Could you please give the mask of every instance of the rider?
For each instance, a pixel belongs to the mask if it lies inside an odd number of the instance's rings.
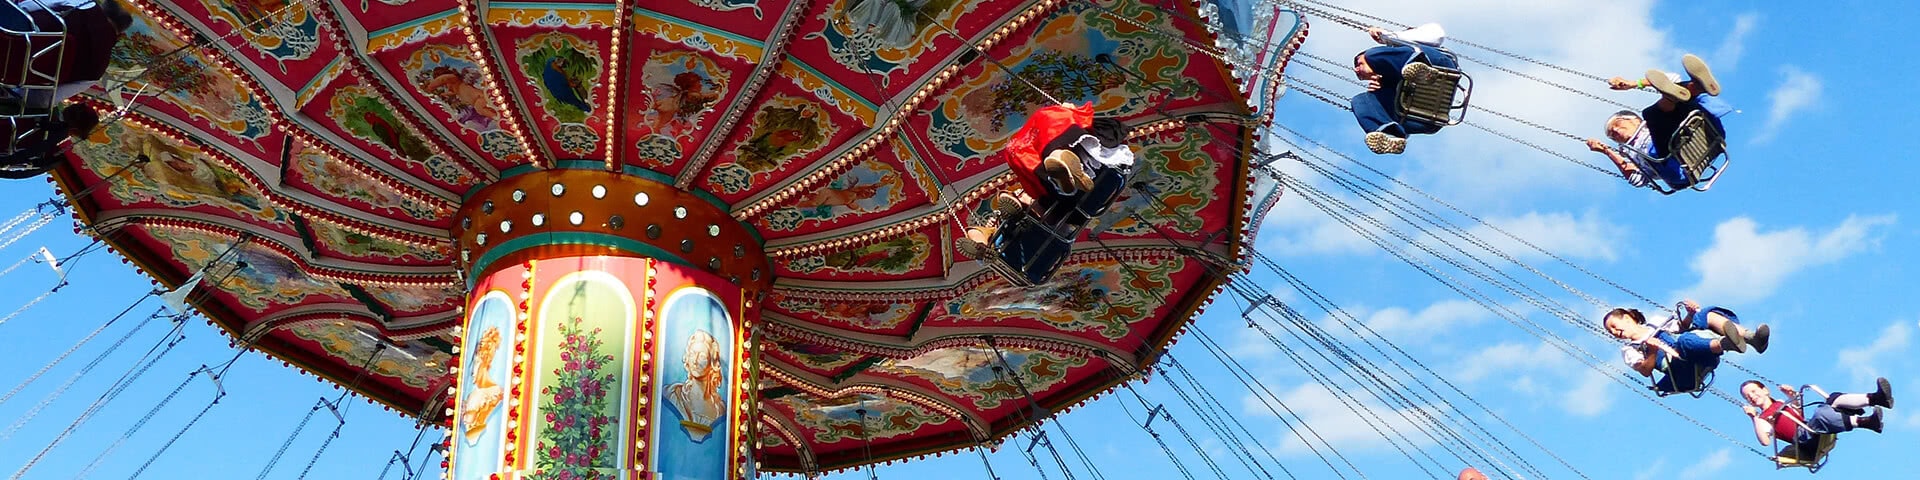
[[[1663,96],[1652,105],[1636,113],[1630,110],[1621,110],[1608,118],[1605,127],[1607,137],[1625,148],[1611,147],[1598,139],[1587,139],[1586,143],[1590,150],[1607,156],[1630,184],[1636,187],[1648,186],[1655,174],[1673,189],[1684,188],[1700,180],[1690,176],[1678,162],[1652,162],[1667,157],[1670,139],[1688,115],[1696,111],[1704,112],[1715,129],[1725,133],[1721,118],[1733,112],[1732,106],[1719,98],[1721,87],[1704,61],[1695,55],[1687,54],[1683,58],[1682,64],[1689,78],[1683,81],[1678,75],[1654,69],[1648,71],[1645,78],[1631,81],[1621,77],[1614,77],[1607,82],[1613,90],[1652,88]]]
[[[1372,152],[1378,154],[1399,154],[1404,152],[1408,134],[1435,134],[1443,126],[1403,116],[1398,101],[1402,78],[1427,79],[1438,73],[1434,66],[1458,69],[1455,59],[1437,48],[1444,42],[1445,32],[1439,24],[1430,23],[1397,33],[1369,27],[1368,33],[1380,46],[1369,48],[1354,57],[1354,74],[1366,82],[1368,91],[1352,98],[1350,105],[1357,121],[1365,132],[1365,143]]]
[[[27,117],[0,120],[0,138],[12,139],[17,131],[29,131],[25,137],[13,140],[10,150],[0,150],[0,179],[22,179],[35,177],[49,170],[55,165],[66,158],[62,136],[79,141],[91,133],[100,120],[97,112],[89,105],[77,103],[68,103],[56,108],[56,114],[43,120],[37,118]],[[4,143],[0,143],[0,148],[10,147]]]
[[[1094,189],[1093,177],[1098,171],[1110,169],[1124,176],[1130,171],[1134,158],[1131,148],[1124,143],[1127,135],[1125,126],[1115,119],[1094,117],[1091,103],[1083,105],[1064,104],[1041,107],[1008,139],[1002,155],[1020,185],[1020,190],[1000,192],[992,202],[995,210],[1003,215],[1052,198],[1076,195]],[[999,226],[990,224],[969,228],[961,244],[974,256],[979,257],[991,250],[991,238]]]
[[[1819,454],[1819,434],[1836,434],[1862,428],[1880,433],[1884,425],[1882,408],[1893,409],[1892,389],[1887,378],[1878,378],[1876,392],[1863,394],[1833,393],[1826,396],[1826,404],[1820,405],[1809,415],[1801,410],[1798,391],[1787,385],[1778,385],[1789,401],[1776,401],[1761,381],[1749,380],[1741,384],[1741,393],[1750,404],[1741,408],[1751,418],[1757,439],[1763,446],[1770,446],[1775,439],[1792,443],[1794,458],[1811,460]],[[1872,414],[1864,414],[1872,406]]]
[[[1655,382],[1655,390],[1664,393],[1691,391],[1702,387],[1703,378],[1697,378],[1696,369],[1712,370],[1718,366],[1721,355],[1728,351],[1745,353],[1750,343],[1758,353],[1764,353],[1770,336],[1770,328],[1764,324],[1751,331],[1739,325],[1737,318],[1730,310],[1717,307],[1703,309],[1690,300],[1682,302],[1686,309],[1684,322],[1668,321],[1658,325],[1650,324],[1639,310],[1617,307],[1604,316],[1603,326],[1609,334],[1628,343],[1622,348],[1623,360],[1636,372],[1651,379],[1664,361],[1666,374]],[[1692,330],[1708,330],[1721,336],[1718,340],[1710,339]]]

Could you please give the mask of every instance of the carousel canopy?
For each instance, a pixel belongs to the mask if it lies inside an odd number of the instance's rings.
[[[110,77],[84,99],[103,109],[132,102],[131,112],[77,144],[56,176],[81,221],[161,284],[171,287],[208,267],[197,308],[236,339],[397,410],[434,416],[467,286],[450,234],[464,194],[504,176],[551,167],[602,168],[649,176],[706,194],[761,237],[776,274],[763,306],[760,441],[762,467],[775,470],[823,470],[977,445],[1031,424],[1036,414],[1069,408],[1130,378],[1167,345],[1233,269],[1249,225],[1249,156],[1276,86],[1266,81],[1304,34],[1294,17],[1247,7],[1165,1],[697,0],[686,2],[553,2],[130,0],[136,19],[116,49]],[[1018,289],[951,247],[986,197],[1013,184],[997,148],[1048,96],[1093,107],[1130,125],[1139,158],[1135,187],[1096,240],[1084,239],[1050,284]]]

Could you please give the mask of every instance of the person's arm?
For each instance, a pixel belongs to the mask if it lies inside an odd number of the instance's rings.
[[[1393,45],[1395,40],[1420,44],[1437,47],[1443,44],[1446,36],[1443,28],[1438,23],[1428,23],[1400,32],[1389,32],[1376,26],[1368,28],[1369,35],[1378,43],[1385,45]]]
[[[1607,156],[1630,184],[1636,187],[1644,187],[1647,179],[1643,173],[1639,170],[1638,166],[1615,149],[1598,139],[1588,138],[1586,144],[1590,150]]]
[[[1772,425],[1770,421],[1764,419],[1756,407],[1749,405],[1742,408],[1752,421],[1754,432],[1759,443],[1763,446],[1770,446],[1773,438]]]
[[[1677,359],[1681,357],[1680,353],[1673,347],[1657,337],[1648,337],[1645,342],[1649,347],[1656,348],[1668,354],[1672,358]]]
[[[1657,358],[1653,353],[1650,348],[1643,346],[1641,350],[1641,356],[1630,365],[1633,370],[1643,376],[1651,377],[1657,364]]]

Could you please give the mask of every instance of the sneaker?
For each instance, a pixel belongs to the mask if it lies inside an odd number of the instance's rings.
[[[1402,73],[1404,78],[1418,84],[1428,84],[1433,83],[1440,73],[1437,69],[1425,63],[1417,62],[1409,62],[1403,69]]]
[[[1079,191],[1087,191],[1092,189],[1094,180],[1086,173],[1079,157],[1071,151],[1063,149],[1053,151],[1043,161],[1042,168],[1055,176],[1056,180],[1063,180]]]
[[[1404,152],[1406,145],[1406,139],[1392,136],[1383,132],[1371,132],[1366,134],[1365,138],[1365,142],[1370,151],[1376,154],[1400,154]]]
[[[1676,82],[1664,72],[1656,69],[1647,70],[1646,77],[1650,86],[1667,97],[1677,102],[1685,102],[1692,99],[1692,92],[1686,87]]]
[[[979,237],[990,241],[997,228],[992,226],[969,227],[966,234],[956,240],[956,246],[963,253],[975,259],[986,259],[997,255],[991,245],[974,239],[975,234],[979,234]]]
[[[1695,55],[1688,54],[1683,57],[1683,67],[1693,81],[1697,83],[1707,95],[1718,96],[1721,91],[1721,87],[1704,61]]]
[[[995,196],[992,205],[995,212],[1003,216],[1011,214],[1020,210],[1023,206],[1016,196],[1007,192],[1001,192]]]
[[[1870,415],[1856,417],[1856,428],[1861,428],[1873,431],[1877,433],[1882,433],[1884,425],[1883,410],[1876,407]]]
[[[1889,409],[1893,408],[1893,392],[1889,381],[1885,377],[1877,378],[1877,391],[1869,395],[1869,404]]]
[[[1746,353],[1747,349],[1747,344],[1744,337],[1738,329],[1730,329],[1721,339],[1722,350],[1740,353]]]
[[[1745,343],[1753,348],[1756,353],[1760,354],[1764,354],[1768,349],[1770,334],[1770,326],[1763,324],[1757,327],[1752,333],[1746,336]]]

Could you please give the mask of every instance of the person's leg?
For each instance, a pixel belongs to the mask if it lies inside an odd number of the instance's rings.
[[[1708,330],[1729,338],[1737,338],[1733,343],[1750,345],[1759,353],[1764,353],[1767,349],[1770,337],[1770,327],[1764,324],[1751,329],[1740,325],[1737,315],[1730,310],[1715,306],[1704,306],[1692,316],[1692,328]]]
[[[1892,408],[1892,391],[1890,383],[1885,377],[1876,379],[1876,391],[1869,393],[1831,393],[1827,398],[1827,402],[1836,408],[1844,410],[1863,411],[1869,407],[1876,406],[1887,408]]]
[[[1719,357],[1726,351],[1743,352],[1745,345],[1736,345],[1728,338],[1724,337],[1718,340],[1709,339],[1694,333],[1688,333],[1676,335],[1666,332],[1662,332],[1657,335],[1674,347],[1680,354],[1682,359],[1703,366],[1717,366]]]
[[[1683,55],[1683,67],[1691,79],[1692,83],[1697,84],[1702,92],[1711,96],[1718,96],[1721,92],[1721,87],[1703,59],[1691,54]]]
[[[1830,405],[1821,405],[1806,413],[1805,422],[1816,433],[1834,434],[1849,431],[1855,428],[1854,422],[1850,421],[1847,417]]]
[[[1382,132],[1392,136],[1404,138],[1406,134],[1397,120],[1393,109],[1393,100],[1382,95],[1383,90],[1379,91],[1367,92],[1357,95],[1351,99],[1350,105],[1361,128],[1367,133]]]

